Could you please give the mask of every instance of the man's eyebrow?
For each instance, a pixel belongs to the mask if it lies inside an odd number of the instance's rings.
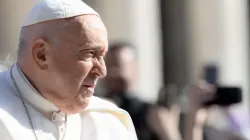
[[[87,47],[89,48],[84,47],[79,49],[79,52],[92,51],[93,51],[106,52],[104,53],[108,52],[108,49],[104,49],[106,48],[102,46],[96,46],[94,47]]]

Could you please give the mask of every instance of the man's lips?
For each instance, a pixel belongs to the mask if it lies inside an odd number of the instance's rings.
[[[90,88],[94,88],[96,86],[94,85],[82,85],[85,87]]]
[[[94,93],[94,89],[95,85],[82,85],[83,89],[81,90],[83,90],[81,95],[83,96],[81,97],[89,97],[93,95]]]

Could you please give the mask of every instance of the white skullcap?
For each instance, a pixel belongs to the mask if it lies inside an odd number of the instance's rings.
[[[35,24],[46,21],[68,18],[77,16],[82,15],[86,15],[91,14],[99,16],[99,14],[86,4],[80,0],[42,0],[35,5],[33,7],[26,16],[26,17],[22,26],[23,27]]]

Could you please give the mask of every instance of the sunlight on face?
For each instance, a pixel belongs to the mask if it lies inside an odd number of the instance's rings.
[[[91,15],[85,15],[74,18],[74,24],[68,26],[69,30],[67,30],[66,35],[64,35],[60,38],[60,42],[57,47],[53,47],[51,53],[49,54],[52,60],[50,66],[51,77],[55,78],[54,82],[47,82],[54,86],[49,86],[48,90],[53,93],[51,96],[56,102],[60,102],[58,106],[63,106],[62,110],[65,112],[76,113],[84,109],[88,105],[90,98],[93,94],[98,79],[105,77],[106,73],[106,68],[104,60],[104,57],[107,51],[108,42],[107,39],[107,33],[105,28],[101,20],[97,16]]]

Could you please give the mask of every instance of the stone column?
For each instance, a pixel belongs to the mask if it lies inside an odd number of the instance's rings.
[[[20,27],[26,14],[33,4],[39,0],[27,0],[23,1],[17,0],[19,1],[7,0],[1,0],[0,3],[0,15],[1,19],[0,28],[0,60],[4,60],[8,54],[10,54],[15,57],[16,55],[16,51],[18,46],[18,42]]]
[[[238,85],[243,87],[244,99],[244,103],[249,103],[249,41],[248,43],[249,38],[248,34],[249,30],[248,25],[248,0],[223,0],[218,3],[223,6],[220,8],[222,9],[220,14],[223,18],[221,22],[221,26],[220,27],[222,32],[221,43],[221,53],[219,62],[221,66],[221,75],[220,80],[222,84],[229,85]]]
[[[249,95],[249,71],[248,67],[249,63],[249,46],[248,39],[249,41],[248,32],[248,15],[247,0],[211,0],[207,1],[195,0],[189,0],[187,6],[189,34],[190,46],[190,72],[192,79],[191,81],[194,81],[199,78],[202,66],[207,63],[218,63],[220,71],[219,83],[226,85],[231,85],[240,86],[243,88],[244,98],[244,103],[248,103],[249,98],[248,93]]]

